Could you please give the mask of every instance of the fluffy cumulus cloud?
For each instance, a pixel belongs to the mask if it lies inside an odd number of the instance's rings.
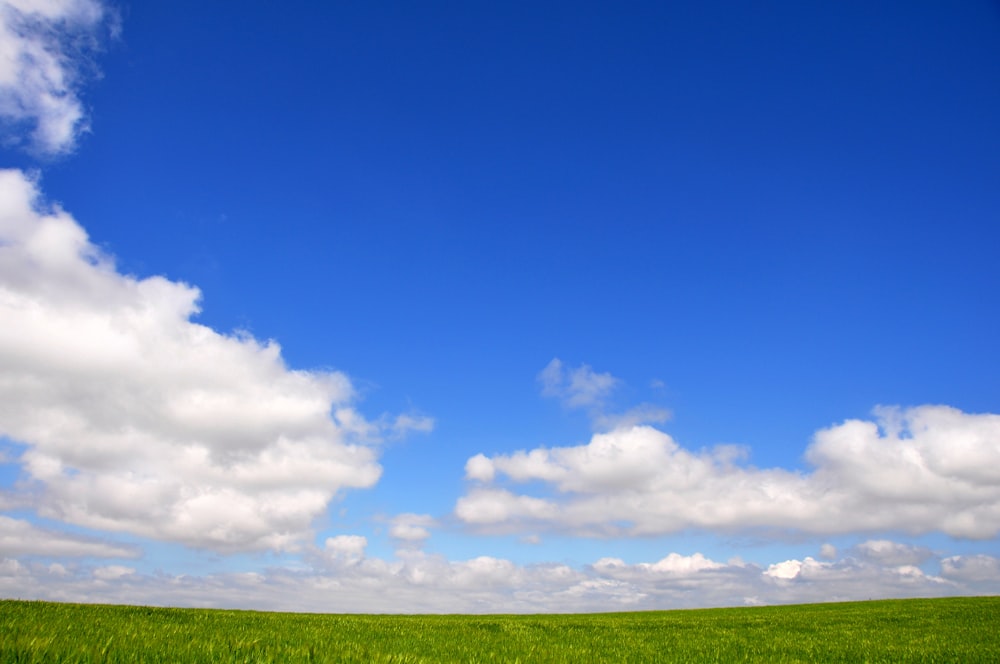
[[[630,563],[606,557],[581,568],[560,564],[519,565],[508,560],[485,556],[455,561],[419,551],[403,550],[392,560],[365,557],[365,537],[340,535],[327,541],[320,564],[307,568],[269,570],[264,573],[236,573],[205,576],[144,575],[127,566],[47,565],[10,559],[0,561],[0,595],[77,601],[225,607],[324,612],[460,612],[464,613],[613,611],[855,600],[884,597],[920,597],[1000,593],[1000,560],[986,555],[950,557],[937,562],[941,573],[923,571],[918,567],[851,558],[822,562],[809,557],[759,565],[738,560],[716,561],[697,553],[689,555],[672,553],[655,562]]]
[[[98,32],[107,21],[108,13],[98,0],[0,0],[0,121],[17,129],[12,135],[28,134],[28,146],[34,151],[51,154],[63,153],[72,149],[80,132],[86,129],[85,114],[77,92],[81,66],[86,60],[82,55],[96,44]]]
[[[820,534],[885,531],[940,532],[962,538],[992,538],[1000,531],[1000,415],[970,414],[943,405],[908,408],[878,408],[875,421],[851,420],[818,432],[805,456],[816,468],[808,473],[756,468],[743,463],[744,451],[729,446],[697,452],[685,449],[664,432],[649,426],[624,427],[596,435],[585,445],[536,449],[492,456],[476,455],[467,461],[466,476],[474,485],[456,504],[455,513],[465,523],[485,530],[535,532],[546,528],[593,536],[650,535],[678,532],[690,528],[724,531],[752,528]],[[534,495],[514,490],[522,483],[541,483],[546,490]],[[872,544],[870,556],[908,557],[899,551],[882,551]]]
[[[137,278],[119,273],[112,260],[90,242],[83,228],[64,210],[42,206],[35,183],[18,171],[1,171],[0,184],[0,434],[21,444],[22,487],[41,516],[104,531],[123,532],[222,551],[297,548],[310,534],[310,525],[344,489],[373,486],[381,474],[374,443],[380,436],[429,425],[425,418],[386,419],[384,423],[367,421],[352,405],[355,395],[349,379],[341,373],[290,370],[284,363],[278,345],[242,334],[224,335],[191,320],[198,312],[199,290],[161,277]]]

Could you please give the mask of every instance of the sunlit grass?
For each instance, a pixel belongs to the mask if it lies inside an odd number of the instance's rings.
[[[179,662],[594,662],[1000,662],[1000,597],[881,601],[852,603],[616,614],[450,616],[324,615],[0,601],[0,662]]]

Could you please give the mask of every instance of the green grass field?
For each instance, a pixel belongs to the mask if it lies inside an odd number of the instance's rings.
[[[980,597],[613,614],[450,616],[323,615],[0,601],[0,662],[315,662],[807,662],[1000,662],[1000,597]]]

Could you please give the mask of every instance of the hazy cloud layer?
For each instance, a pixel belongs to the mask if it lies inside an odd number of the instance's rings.
[[[101,3],[95,0],[0,0],[0,121],[17,129],[13,132],[6,132],[8,140],[19,142],[22,135],[29,135],[28,147],[36,152],[54,154],[71,151],[80,132],[86,129],[85,113],[76,91],[81,68],[86,61],[84,54],[95,45],[98,31],[108,15]]]
[[[0,557],[37,556],[63,558],[67,557],[124,558],[137,558],[141,554],[137,548],[112,544],[98,540],[40,528],[27,521],[0,515]]]
[[[782,561],[764,567],[735,560],[719,563],[696,553],[690,556],[672,553],[657,562],[630,564],[608,557],[580,569],[561,564],[517,565],[507,560],[485,556],[456,562],[418,551],[401,551],[393,561],[364,557],[365,537],[341,536],[328,540],[319,565],[309,570],[274,569],[263,573],[227,574],[203,577],[136,574],[133,568],[119,565],[98,567],[51,565],[9,559],[0,561],[0,592],[1,596],[71,601],[104,602],[328,612],[453,612],[474,613],[517,612],[572,612],[658,609],[854,600],[878,598],[1000,593],[1000,560],[986,555],[950,557],[940,561],[940,573],[927,573],[914,566],[899,566],[852,558],[823,562],[810,558]]]
[[[877,408],[875,421],[850,420],[817,433],[805,456],[816,468],[810,473],[755,468],[742,463],[743,450],[727,447],[696,452],[682,448],[669,435],[649,426],[636,426],[594,435],[588,445],[542,448],[488,457],[480,453],[467,461],[466,476],[475,483],[456,504],[455,515],[469,525],[493,531],[530,532],[548,529],[595,536],[664,534],[694,528],[722,531],[756,528],[824,534],[890,530],[923,533],[939,531],[955,537],[990,538],[1000,533],[1000,415],[968,414],[946,406],[923,406],[909,409]],[[549,490],[537,495],[516,492],[517,483],[542,482]]]
[[[225,335],[193,322],[200,294],[196,288],[160,277],[140,278],[119,274],[112,260],[89,241],[85,232],[66,211],[42,208],[34,183],[19,171],[0,171],[0,433],[28,447],[19,457],[39,515],[106,531],[121,531],[223,551],[296,548],[309,535],[310,524],[342,489],[373,486],[382,472],[371,444],[382,436],[431,426],[423,417],[385,418],[383,423],[366,421],[353,407],[354,391],[345,374],[292,370],[285,366],[277,343],[259,341],[246,334]]]
[[[885,540],[869,540],[856,547],[857,555],[863,559],[874,561],[882,564],[899,566],[910,565],[920,565],[933,556],[933,552],[929,549],[908,544]]]

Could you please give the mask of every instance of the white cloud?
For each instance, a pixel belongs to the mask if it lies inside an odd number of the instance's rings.
[[[980,594],[979,589],[956,583],[952,580],[926,573],[918,567],[910,565],[886,565],[872,561],[860,561],[850,558],[825,562],[806,557],[802,560],[790,560],[769,565],[762,575],[767,588],[762,594],[767,603],[844,601],[880,598],[921,597]]]
[[[582,365],[574,369],[565,368],[563,364],[558,358],[554,358],[538,375],[538,380],[541,385],[543,395],[559,399],[568,407],[572,408],[601,406],[614,389],[618,386],[620,381],[609,373],[596,373],[589,365]]]
[[[794,560],[788,560],[770,565],[764,573],[765,575],[774,579],[792,579],[798,577],[802,572],[803,568],[828,566],[831,564],[818,562],[808,556],[804,561]]]
[[[990,594],[1000,589],[1000,569],[995,558],[985,555],[947,558],[942,561],[942,576],[930,575],[913,566],[894,566],[849,558],[824,563],[809,558],[779,562],[763,567],[738,561],[723,563],[699,554],[671,553],[656,562],[629,563],[610,557],[580,568],[554,563],[523,565],[489,556],[453,561],[420,551],[404,550],[393,560],[364,557],[364,537],[342,536],[327,541],[327,555],[320,568],[271,569],[261,573],[223,574],[205,576],[142,575],[122,566],[53,568],[10,559],[0,562],[0,595],[78,601],[226,607],[319,612],[439,613],[572,612],[657,609],[854,600],[876,598]]]
[[[875,410],[876,421],[851,420],[818,432],[805,457],[817,467],[816,482],[830,487],[836,493],[830,497],[845,513],[854,512],[853,519],[859,528],[896,528],[916,532],[940,530],[952,536],[975,538],[994,537],[1000,530],[1000,414],[970,414],[945,406],[924,406],[909,409],[879,408]]]
[[[15,135],[26,129],[30,135],[29,144],[34,151],[52,154],[64,153],[72,149],[79,134],[86,129],[85,114],[77,94],[77,84],[80,77],[81,53],[95,43],[97,32],[107,17],[107,12],[98,0],[0,0],[0,120],[13,128]]]
[[[543,396],[556,398],[567,408],[585,410],[591,420],[593,429],[603,431],[643,424],[663,423],[671,418],[671,411],[654,404],[643,403],[622,413],[608,412],[609,400],[613,392],[621,385],[621,381],[609,373],[597,373],[587,364],[574,368],[568,368],[558,358],[554,358],[537,376]]]
[[[468,460],[465,467],[466,478],[485,482],[489,482],[493,480],[495,476],[495,469],[492,461],[483,454],[477,454]]]
[[[533,520],[548,521],[556,517],[560,511],[555,504],[545,500],[526,496],[519,496],[505,490],[489,489],[475,489],[466,496],[460,498],[457,503],[455,513],[462,520],[471,524],[494,524],[513,519],[521,522]]]
[[[325,539],[324,552],[330,560],[353,562],[363,559],[367,545],[367,537],[356,535],[340,535]]]
[[[405,513],[396,516],[392,519],[389,533],[392,538],[407,543],[419,543],[430,537],[429,528],[435,525],[435,520],[430,515],[422,514]]]
[[[433,430],[435,423],[434,419],[425,415],[405,413],[396,416],[390,419],[385,423],[384,427],[387,433],[393,437],[397,438],[406,436],[411,432],[427,433]]]
[[[654,424],[663,423],[671,419],[672,415],[670,410],[656,405],[645,403],[630,409],[622,413],[593,413],[593,429],[601,431],[609,431],[614,429],[630,427],[645,424]]]
[[[929,549],[882,539],[880,540],[870,540],[857,545],[856,549],[862,557],[871,560],[877,561],[883,564],[900,566],[909,565],[919,565],[930,558],[933,554]]]
[[[83,228],[61,209],[41,209],[35,184],[18,171],[0,171],[0,434],[28,446],[19,459],[37,491],[36,509],[41,515],[100,530],[131,533],[215,550],[294,549],[310,536],[310,524],[343,489],[371,487],[381,475],[376,450],[368,444],[385,432],[429,427],[427,420],[368,422],[354,408],[355,393],[349,379],[341,373],[291,370],[284,364],[278,344],[259,341],[245,334],[226,335],[194,322],[200,294],[196,288],[160,277],[138,278],[118,273],[112,260],[90,242]]]
[[[614,558],[603,558],[593,564],[593,568],[604,575],[620,579],[633,579],[653,575],[691,576],[698,572],[705,570],[716,570],[726,568],[725,564],[710,560],[700,553],[696,553],[690,556],[686,556],[671,552],[668,556],[654,563],[640,563],[630,566],[620,559]]]
[[[134,548],[71,535],[37,527],[27,521],[0,515],[0,556],[90,557],[109,558],[124,557],[133,558],[139,556],[139,551]]]
[[[909,409],[879,408],[876,422],[851,420],[818,432],[805,456],[817,467],[811,474],[741,465],[741,450],[725,447],[695,453],[680,447],[668,434],[646,425],[595,434],[587,445],[536,449],[492,456],[478,455],[467,463],[466,475],[480,483],[457,501],[455,513],[464,522],[498,532],[537,532],[541,521],[550,529],[588,535],[655,535],[695,528],[722,531],[756,528],[824,534],[900,530],[915,533],[938,531],[957,537],[990,538],[1000,533],[1000,416],[967,414],[946,406],[923,406]],[[532,496],[489,485],[503,481],[517,483],[541,482],[551,490],[545,496]]]
[[[956,581],[974,584],[982,593],[1000,594],[1000,558],[983,554],[966,556],[956,556],[945,558],[941,561],[942,576]]]
[[[110,581],[118,579],[122,577],[134,574],[136,570],[134,568],[118,565],[111,565],[96,568],[93,572],[94,578],[100,581]]]

